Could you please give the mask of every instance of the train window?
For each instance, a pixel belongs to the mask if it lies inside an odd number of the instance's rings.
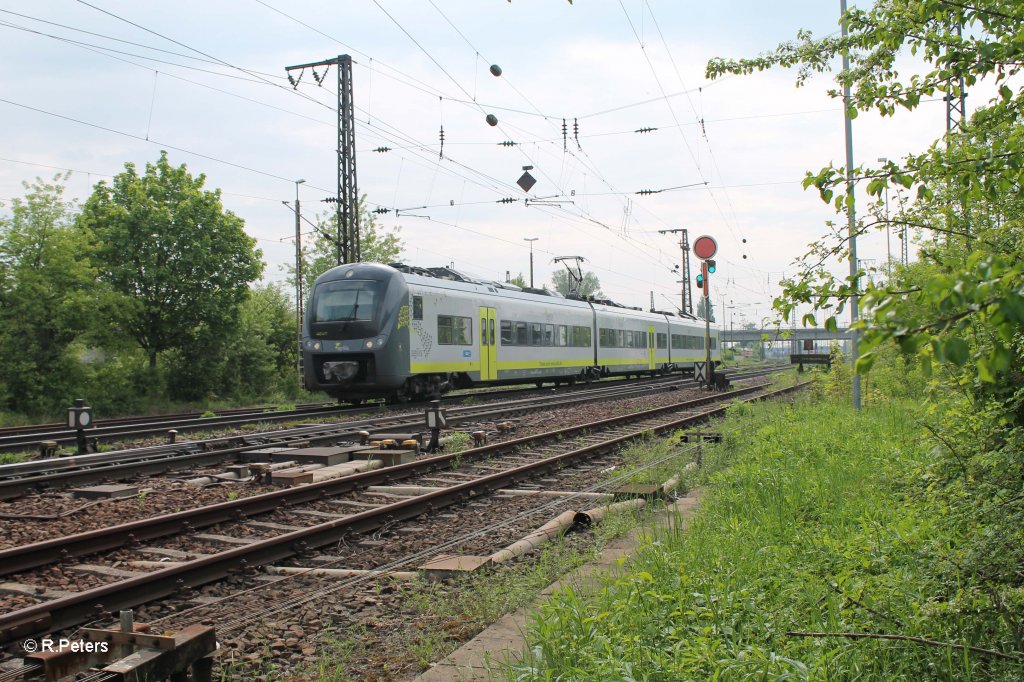
[[[684,339],[683,335],[677,334],[671,334],[671,348],[677,350],[684,349]]]
[[[620,348],[624,347],[624,335],[623,330],[615,330],[614,335],[615,333],[614,340],[615,338],[614,347]]]
[[[588,327],[580,327],[581,332],[582,340],[581,346],[586,347],[592,347],[591,334],[591,329]]]
[[[557,346],[564,347],[568,345],[568,329],[566,325],[559,325],[558,329],[556,342]]]
[[[544,346],[551,346],[555,345],[554,338],[554,325],[548,324],[544,324]]]
[[[531,323],[531,332],[530,345],[537,346],[543,345],[543,339],[542,324],[538,323]]]
[[[718,346],[718,338],[716,337],[711,337],[710,340],[710,347],[715,350]]]
[[[515,345],[528,345],[527,323],[523,322],[515,322]]]
[[[659,349],[667,349],[667,334],[663,333],[656,333],[656,347]]]
[[[376,312],[380,283],[375,281],[355,280],[343,280],[320,283],[315,290],[310,322],[365,321],[372,321]]]
[[[438,344],[443,345],[471,345],[472,341],[472,334],[471,332],[472,322],[471,318],[456,316],[442,316],[438,315]]]
[[[413,307],[412,305],[413,319],[416,320],[423,320],[423,296],[413,296]]]
[[[500,336],[502,345],[514,345],[514,341],[512,331],[512,322],[504,319],[500,324]]]
[[[605,328],[599,328],[599,347],[611,347],[612,345],[610,330]],[[575,327],[574,330],[578,332],[580,327]],[[575,346],[579,344],[574,343]]]

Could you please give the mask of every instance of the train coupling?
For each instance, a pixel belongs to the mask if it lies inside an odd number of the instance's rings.
[[[327,380],[335,379],[340,382],[349,382],[355,378],[359,370],[359,363],[354,361],[336,361],[332,362],[323,362],[323,369],[324,375]]]

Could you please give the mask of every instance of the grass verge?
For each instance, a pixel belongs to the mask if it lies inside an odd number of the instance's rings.
[[[938,549],[955,539],[943,535],[939,514],[920,482],[929,458],[927,448],[911,427],[913,407],[881,404],[857,413],[839,403],[798,401],[735,406],[722,428],[726,443],[704,449],[704,468],[697,481],[708,489],[702,508],[686,532],[658,531],[642,546],[624,574],[609,578],[604,588],[584,595],[567,588],[544,605],[531,621],[528,640],[533,656],[529,664],[509,670],[510,680],[873,679],[1021,679],[1021,664],[973,651],[906,640],[858,639],[841,636],[848,633],[893,635],[986,648],[992,643],[976,640],[971,616],[933,618],[957,589],[943,580]],[[830,633],[822,638],[794,633]]]

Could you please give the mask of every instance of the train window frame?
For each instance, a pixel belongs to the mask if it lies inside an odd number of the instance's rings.
[[[414,295],[412,298],[412,320],[423,320],[424,311],[423,302],[423,297]]]
[[[528,338],[529,336],[526,322],[516,321],[514,324],[515,333],[514,338],[515,341],[514,345],[524,346],[528,345]]]
[[[544,345],[550,347],[555,346],[554,329],[554,324],[544,324],[543,328],[544,340]]]
[[[657,349],[662,350],[667,349],[668,339],[668,334],[660,332],[656,332],[656,345]]]
[[[530,330],[529,345],[534,346],[543,346],[543,323],[530,323]]]
[[[558,332],[556,342],[559,347],[565,347],[569,345],[568,341],[570,337],[567,325],[558,325]]]
[[[517,345],[514,343],[513,326],[513,322],[510,320],[500,320],[500,334],[501,345]]]
[[[471,346],[473,342],[473,318],[453,315],[437,315],[437,345]]]
[[[349,279],[322,282],[316,285],[313,295],[313,301],[308,312],[310,324],[319,323],[356,322],[364,323],[376,321],[378,314],[378,309],[383,296],[381,282],[374,280]],[[347,306],[354,310],[352,317],[343,317],[337,314],[327,315],[328,310],[338,311]],[[355,296],[351,304],[345,300],[346,296],[354,292]],[[367,295],[367,299],[359,300],[363,295]]]

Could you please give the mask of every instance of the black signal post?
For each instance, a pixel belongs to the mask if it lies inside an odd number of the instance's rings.
[[[77,454],[82,455],[90,452],[90,445],[85,433],[85,429],[94,427],[93,421],[92,408],[85,405],[84,399],[75,399],[73,407],[69,407],[67,411],[67,419],[68,427],[76,430]]]
[[[693,246],[693,251],[697,258],[701,260],[701,271],[697,278],[697,285],[702,293],[704,306],[705,328],[704,344],[705,348],[705,357],[703,383],[709,386],[713,384],[713,368],[711,362],[710,327],[710,301],[709,274],[715,271],[716,263],[712,258],[717,254],[717,241],[706,234],[695,239]]]

